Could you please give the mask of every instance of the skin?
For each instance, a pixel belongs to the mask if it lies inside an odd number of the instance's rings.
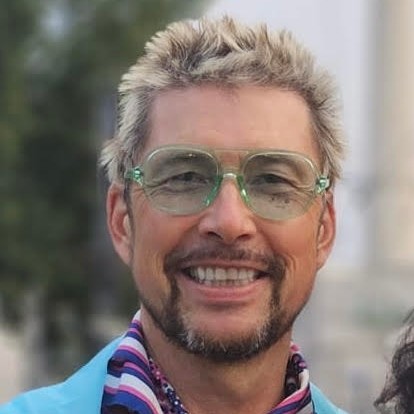
[[[188,410],[193,414],[218,413],[266,413],[283,399],[283,387],[293,322],[309,298],[317,272],[324,264],[331,250],[335,234],[335,212],[331,193],[327,195],[325,204],[319,196],[306,213],[299,217],[284,221],[270,221],[257,216],[244,205],[233,180],[225,180],[215,202],[201,213],[189,216],[172,216],[157,210],[149,203],[138,186],[132,186],[130,218],[122,194],[122,186],[115,183],[109,188],[107,202],[108,225],[115,249],[124,262],[130,266],[142,300],[142,321],[150,352],[177,391]],[[172,144],[192,144],[224,149],[245,148],[249,149],[270,148],[295,151],[306,155],[320,167],[318,150],[312,135],[310,117],[306,104],[301,97],[290,91],[244,85],[231,91],[209,86],[166,91],[157,97],[151,110],[151,134],[144,148],[144,154],[160,146]],[[197,355],[169,340],[154,319],[167,307],[172,295],[173,285],[178,290],[177,307],[187,330],[223,344],[235,343],[253,336],[269,320],[275,319],[281,328],[275,341],[253,356],[228,363]],[[265,272],[266,267],[255,255],[281,258],[285,267],[284,275],[276,282],[273,274],[260,278],[243,287],[207,287],[190,280],[178,266],[169,272],[165,272],[165,261],[173,252],[190,253],[213,250],[222,251],[244,250],[252,254],[247,258],[237,259],[210,255],[190,260],[185,266],[213,266],[247,268]],[[277,308],[270,306],[275,289],[277,293]]]

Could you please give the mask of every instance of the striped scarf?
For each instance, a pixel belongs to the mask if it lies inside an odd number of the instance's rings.
[[[189,414],[165,376],[153,360],[148,355],[145,345],[142,327],[140,320],[140,312],[138,311],[131,323],[127,332],[109,361],[101,406],[101,414],[109,414],[115,412],[110,408],[123,406],[124,412],[135,414]],[[272,409],[268,414],[314,414],[310,388],[309,373],[305,362],[296,345],[292,343],[285,381],[285,399]]]

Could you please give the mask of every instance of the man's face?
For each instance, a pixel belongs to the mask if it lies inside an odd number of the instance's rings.
[[[131,184],[130,218],[127,212],[120,187],[112,186],[108,198],[108,220],[115,247],[120,255],[131,267],[141,298],[143,316],[148,317],[170,340],[189,351],[217,361],[248,358],[268,348],[283,337],[290,336],[292,323],[309,298],[317,271],[324,263],[332,246],[335,230],[334,210],[330,196],[325,206],[321,197],[317,198],[306,213],[298,217],[283,221],[273,221],[259,217],[244,204],[234,181],[225,179],[214,203],[200,213],[184,216],[173,216],[158,210],[150,204],[139,186]],[[151,133],[144,149],[144,156],[159,146],[179,144],[197,145],[214,149],[270,149],[295,151],[307,156],[320,168],[317,148],[312,135],[310,117],[305,101],[294,93],[277,89],[245,86],[229,91],[210,86],[203,86],[165,92],[157,97],[151,111]],[[228,281],[236,271],[246,281],[237,284]],[[209,283],[196,278],[201,274],[208,274]]]

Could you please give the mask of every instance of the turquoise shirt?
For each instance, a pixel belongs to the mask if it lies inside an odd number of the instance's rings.
[[[82,368],[64,382],[59,384],[27,392],[20,395],[10,402],[0,407],[0,414],[100,414],[101,410],[101,405],[104,383],[106,378],[108,362],[122,338],[118,338],[110,343]],[[312,384],[311,387],[312,398],[315,409],[315,414],[346,414],[344,411],[334,406],[322,393],[317,387]]]

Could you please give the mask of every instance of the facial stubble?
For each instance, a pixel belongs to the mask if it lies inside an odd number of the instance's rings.
[[[162,309],[157,309],[152,302],[141,293],[140,298],[143,305],[156,325],[163,333],[169,341],[178,347],[190,353],[218,363],[233,363],[248,360],[265,351],[280,340],[291,328],[293,323],[301,309],[293,314],[288,313],[286,309],[282,309],[281,298],[281,290],[286,274],[286,267],[283,259],[278,256],[271,256],[255,255],[245,250],[224,249],[221,247],[204,248],[185,256],[178,252],[174,252],[167,256],[165,260],[164,272],[167,277],[170,287],[169,297],[163,305]],[[193,258],[219,257],[227,260],[256,259],[266,264],[268,270],[265,276],[271,281],[271,292],[266,314],[261,324],[257,325],[253,330],[242,335],[224,339],[213,337],[200,329],[192,327],[190,322],[182,305],[182,296],[175,276],[180,263]]]

